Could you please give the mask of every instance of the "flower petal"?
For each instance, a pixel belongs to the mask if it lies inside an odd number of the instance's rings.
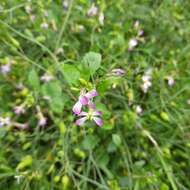
[[[97,96],[98,96],[98,94],[96,90],[94,89],[92,90],[85,94],[85,95],[87,98],[91,98]]]
[[[82,105],[79,101],[77,102],[76,103],[73,107],[72,111],[77,115],[80,114],[82,106]]]
[[[79,119],[77,119],[75,123],[76,123],[76,125],[80,126],[84,124],[84,123],[87,119],[87,117],[83,117]]]
[[[90,100],[88,104],[89,108],[94,109],[96,109],[96,107],[95,103],[94,103],[91,101]]]
[[[87,112],[83,112],[83,111],[77,116],[87,116],[89,114]]]
[[[80,95],[79,98],[79,100],[82,105],[87,105],[89,100],[86,96]]]
[[[98,126],[102,126],[103,124],[103,123],[102,119],[101,119],[97,117],[93,117],[93,119]]]
[[[99,110],[97,110],[93,112],[93,116],[101,116],[102,114],[103,113]]]

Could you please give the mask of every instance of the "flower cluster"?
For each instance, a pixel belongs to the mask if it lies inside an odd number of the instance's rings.
[[[128,50],[129,52],[133,51],[133,50],[138,44],[140,40],[141,42],[143,38],[142,38],[144,35],[144,31],[140,26],[140,22],[138,21],[137,20],[134,24],[134,28],[136,32],[136,36],[131,38],[128,43]]]
[[[102,114],[102,112],[96,109],[96,105],[93,103],[92,98],[98,96],[98,94],[96,90],[94,89],[88,92],[85,91],[85,89],[82,89],[78,98],[78,100],[73,107],[72,111],[73,111],[75,115],[79,116],[80,118],[76,120],[76,124],[80,126],[81,125],[83,125],[86,120],[94,120],[94,121],[98,126],[102,126],[103,122],[101,118],[100,117]],[[83,106],[87,106],[88,108],[88,112],[81,111]]]

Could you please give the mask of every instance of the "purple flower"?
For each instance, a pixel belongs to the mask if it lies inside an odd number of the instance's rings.
[[[111,72],[112,75],[120,76],[125,74],[125,71],[123,69],[117,68],[118,69],[113,69]]]
[[[89,100],[92,98],[98,95],[97,91],[94,89],[86,93],[84,89],[82,89],[80,93],[80,97],[79,95],[78,100],[73,107],[72,110],[76,115],[79,115],[81,111],[83,105],[91,104],[91,106],[95,106],[94,107],[96,106]]]
[[[102,112],[98,110],[89,109],[89,112],[82,112],[79,114],[78,115],[80,118],[76,120],[76,125],[80,126],[83,125],[86,120],[93,120],[98,126],[102,126],[103,124],[103,122],[101,118],[99,117],[102,116]]]
[[[138,32],[138,36],[142,37],[143,35],[144,37],[144,30],[142,29],[141,28]]]

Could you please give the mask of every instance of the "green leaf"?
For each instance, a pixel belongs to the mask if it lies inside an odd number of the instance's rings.
[[[58,113],[62,113],[64,106],[65,100],[62,92],[61,85],[59,81],[52,81],[48,83],[47,83],[42,86],[42,93],[44,96],[48,96],[50,99],[50,107],[53,112]]]
[[[97,137],[92,135],[87,135],[89,136],[86,136],[82,143],[84,149],[89,150],[93,150],[95,148],[99,141]]]
[[[40,81],[37,73],[33,68],[29,73],[28,78],[28,82],[31,87],[33,87],[33,88],[38,90],[40,87]]]
[[[118,147],[121,145],[121,139],[119,135],[117,134],[113,134],[112,137],[112,139],[115,145]]]
[[[101,59],[101,54],[93,52],[90,52],[86,54],[85,55],[83,59],[83,63],[86,70],[89,70],[91,75],[93,75],[99,68],[101,63],[102,57]]]
[[[80,73],[77,68],[76,65],[64,64],[63,64],[61,68],[61,72],[62,72],[65,78],[69,84],[76,84],[78,81],[80,77]]]

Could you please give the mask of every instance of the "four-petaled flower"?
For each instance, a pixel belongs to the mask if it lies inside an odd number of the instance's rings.
[[[94,121],[98,126],[102,126],[103,124],[103,122],[101,118],[99,117],[102,116],[102,112],[98,110],[94,110],[90,108],[89,111],[90,112],[82,112],[79,114],[78,115],[78,116],[82,117],[76,120],[76,125],[80,125],[79,126],[83,125],[85,121],[89,119],[90,120],[94,120]]]
[[[95,105],[91,102],[91,98],[92,98],[98,95],[97,91],[94,89],[86,93],[86,92],[83,88],[80,93],[80,97],[79,95],[78,100],[73,107],[72,111],[77,115],[79,115],[81,111],[83,105],[85,105],[89,104],[93,107],[94,106],[95,108]]]

